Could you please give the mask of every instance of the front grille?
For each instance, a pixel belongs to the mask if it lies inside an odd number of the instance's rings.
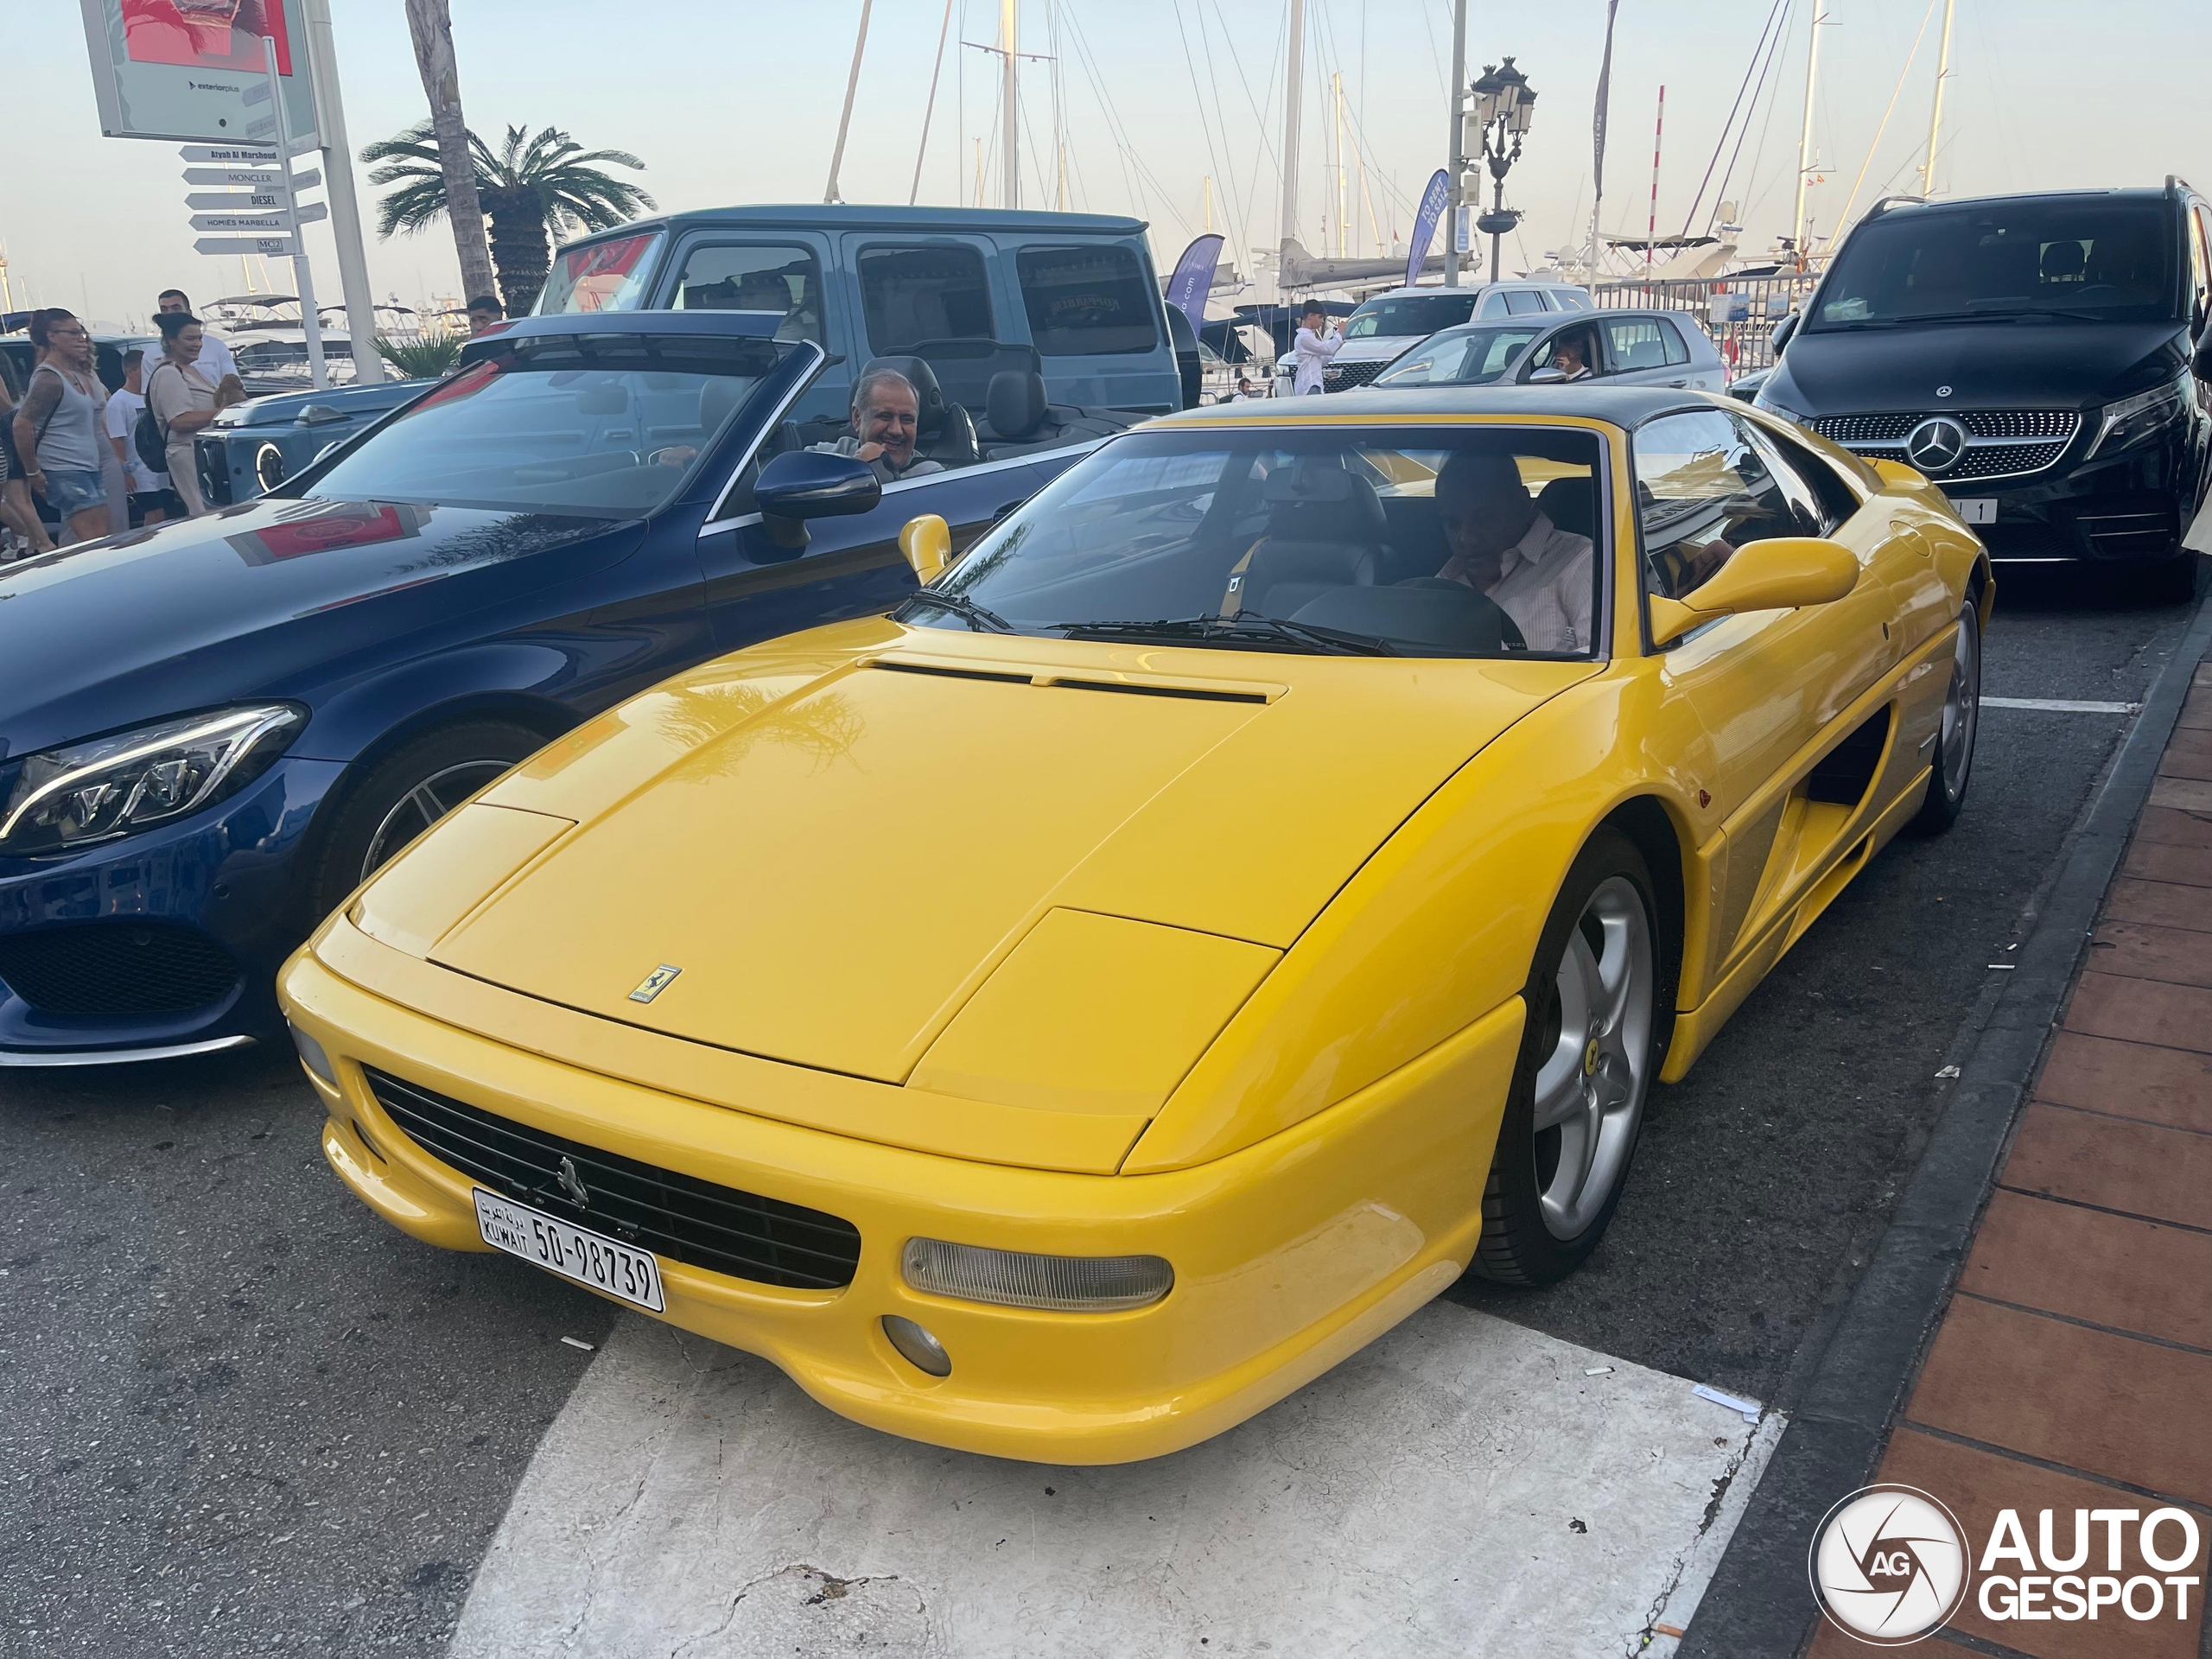
[[[1332,363],[1325,367],[1323,374],[1325,390],[1330,391],[1346,390],[1367,384],[1388,365],[1385,360],[1374,360],[1345,364]]]
[[[1978,479],[2015,476],[2041,471],[2056,463],[2066,449],[2066,441],[2032,443],[1970,442],[1955,465],[1935,476],[1946,484]],[[1866,458],[1893,461],[1910,467],[1914,463],[1903,446],[1856,443],[1848,446]]]
[[[1816,418],[1808,423],[1815,432],[1845,445],[1901,443],[1915,427],[1940,413],[1958,420],[1971,438],[1987,440],[2055,440],[2062,446],[2071,440],[2080,423],[2079,413],[2070,410],[1964,410],[1904,413],[1863,414]]]
[[[103,1015],[155,1015],[188,1013],[215,1005],[232,992],[241,977],[237,964],[222,947],[203,934],[179,925],[150,922],[108,922],[0,936],[0,981],[33,1007],[54,1014]]]
[[[857,1229],[839,1217],[722,1185],[574,1141],[485,1111],[371,1070],[366,1074],[376,1099],[393,1122],[431,1156],[482,1185],[662,1256],[737,1278],[792,1288],[842,1288],[853,1281],[861,1243]],[[587,1205],[577,1205],[562,1189],[558,1174],[563,1158],[569,1159],[590,1196]]]

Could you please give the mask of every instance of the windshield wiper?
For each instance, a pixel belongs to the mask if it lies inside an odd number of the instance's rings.
[[[1148,620],[1104,620],[1070,622],[1050,625],[1071,639],[1138,638],[1241,644],[1284,643],[1304,645],[1331,654],[1395,656],[1402,654],[1394,645],[1381,637],[1246,613],[1231,615],[1211,613],[1189,618]]]
[[[960,594],[925,589],[911,596],[893,611],[894,619],[903,620],[903,613],[915,605],[928,605],[960,617],[969,624],[972,630],[1003,633],[1013,633],[1018,632],[1012,625],[995,613]]]

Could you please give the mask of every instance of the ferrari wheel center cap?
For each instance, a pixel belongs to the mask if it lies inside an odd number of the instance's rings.
[[[1586,1040],[1582,1068],[1586,1077],[1594,1074],[1599,1066],[1600,1057],[1600,1047],[1596,1037],[1592,1036]]]

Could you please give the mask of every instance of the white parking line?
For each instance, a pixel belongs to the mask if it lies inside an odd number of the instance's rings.
[[[1981,708],[2126,715],[2131,716],[2139,713],[2141,706],[2139,702],[2121,702],[2009,698],[1984,696],[1980,700]]]
[[[1273,1409],[1204,1446],[1146,1463],[1097,1469],[1036,1465],[949,1452],[879,1434],[826,1413],[765,1361],[626,1316],[542,1442],[476,1578],[451,1649],[458,1656],[828,1655],[959,1656],[1300,1653],[1665,1655],[1693,1610],[1783,1426],[1773,1412],[1755,1427],[1672,1377],[1440,1302]]]

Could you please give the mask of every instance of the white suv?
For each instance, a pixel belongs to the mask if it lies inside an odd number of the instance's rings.
[[[1476,320],[1592,309],[1592,301],[1586,289],[1562,283],[1527,280],[1499,282],[1453,288],[1440,286],[1400,288],[1371,296],[1359,305],[1344,323],[1342,346],[1324,371],[1324,391],[1334,392],[1363,385],[1399,354],[1440,329]]]

